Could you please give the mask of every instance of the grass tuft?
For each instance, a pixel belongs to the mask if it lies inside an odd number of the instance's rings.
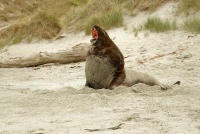
[[[200,11],[200,0],[182,0],[179,4],[178,10],[177,13],[181,13],[182,12],[186,15],[188,16],[189,15],[191,11],[196,12]]]
[[[137,14],[138,12],[145,11],[150,11],[150,12],[154,11],[161,5],[169,1],[170,0],[150,0],[152,1],[148,0],[150,1],[146,0],[129,0],[125,1],[122,5],[126,11],[127,14],[129,15],[133,15],[133,16]]]
[[[74,6],[80,6],[87,3],[87,0],[69,0],[69,3]]]
[[[176,21],[171,22],[167,20],[164,21],[157,17],[152,17],[154,18],[147,18],[149,19],[145,22],[144,27],[144,28],[154,32],[163,32],[171,30],[175,30],[177,28],[176,23]]]
[[[142,25],[138,25],[137,27],[132,27],[132,32],[133,32],[135,37],[137,37],[140,31],[142,31],[143,27]]]
[[[42,39],[51,39],[57,35],[60,31],[61,29],[61,25],[59,23],[58,17],[57,19],[56,16],[48,14],[44,12],[41,12],[36,15],[36,16],[32,18],[28,24],[26,24],[25,28],[27,31],[26,35],[27,34],[30,35],[30,36]]]
[[[7,41],[9,41],[6,43],[10,43],[13,44],[21,42],[23,39],[32,40],[32,38],[41,39],[51,39],[57,35],[60,31],[61,29],[61,27],[58,20],[55,16],[46,14],[47,13],[41,12],[37,14],[32,18],[29,21],[25,20],[19,20],[9,27],[1,31],[0,35],[1,41],[0,39],[0,44],[4,43]],[[8,39],[10,40],[3,40],[2,40],[3,38]]]
[[[103,14],[92,17],[86,25],[85,28],[85,32],[87,35],[90,34],[91,30],[91,27],[94,25],[100,25],[100,26],[105,28],[106,29],[110,29],[110,28],[122,26],[123,22],[123,17],[122,10],[120,8],[116,8],[112,10],[110,10],[112,11],[104,14]]]
[[[190,19],[185,21],[184,24],[184,29],[190,32],[196,33],[200,33],[200,18],[193,18],[195,19]]]

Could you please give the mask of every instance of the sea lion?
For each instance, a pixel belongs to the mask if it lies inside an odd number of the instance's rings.
[[[106,88],[107,89],[112,89],[117,86],[122,85],[126,76],[125,77],[124,62],[124,57],[120,50],[110,38],[105,30],[96,25],[92,27],[92,37],[91,42],[92,46],[88,52],[87,55],[85,70],[86,82],[85,86],[87,86],[96,89]]]
[[[162,89],[166,89],[170,88],[163,84],[153,77],[147,74],[142,73],[134,71],[135,70],[124,69],[124,57],[120,50],[110,38],[105,30],[104,30],[98,26],[93,26],[92,29],[92,38],[90,41],[92,45],[92,47],[88,50],[85,69],[86,82],[85,86],[87,86],[95,89],[99,89],[103,88],[108,89],[112,89],[116,87],[117,86],[123,85],[129,87],[135,84],[139,83],[143,83],[151,86],[156,85],[160,86]],[[180,81],[178,81],[173,85],[177,84],[180,84]]]

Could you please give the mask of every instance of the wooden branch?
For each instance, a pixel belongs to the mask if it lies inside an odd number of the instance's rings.
[[[41,52],[33,55],[29,57],[17,57],[11,58],[8,60],[1,60],[0,58],[0,67],[8,68],[15,67],[19,67],[17,68],[24,67],[31,67],[45,64],[50,63],[55,63],[64,64],[76,62],[85,61],[86,59],[86,55],[90,45],[88,44],[79,44],[75,46],[70,50],[64,50],[56,52]]]
[[[141,60],[138,60],[137,63],[139,64],[143,64],[147,62],[147,61],[151,61],[162,57],[170,55],[177,54],[178,52],[181,53],[187,49],[189,47],[184,47],[186,48],[178,48],[174,51],[169,53],[163,54],[156,54],[155,56]]]
[[[91,132],[100,131],[113,130],[121,129],[121,126],[124,124],[122,123],[121,123],[116,126],[108,128],[102,129],[84,129],[87,131]]]

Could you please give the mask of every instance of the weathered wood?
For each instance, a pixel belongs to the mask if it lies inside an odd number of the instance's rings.
[[[2,61],[0,58],[0,67],[5,68],[10,68],[17,67],[15,68],[27,67],[31,67],[46,64],[51,63],[66,64],[76,62],[85,61],[86,59],[86,54],[89,48],[89,45],[87,44],[79,44],[75,46],[70,50],[64,50],[56,52],[51,52],[45,51],[47,52],[41,52],[33,55],[29,57],[21,57],[9,58],[11,59]]]

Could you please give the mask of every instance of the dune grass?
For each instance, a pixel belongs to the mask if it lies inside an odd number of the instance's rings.
[[[1,37],[5,39],[9,39],[9,43],[13,44],[21,42],[24,39],[26,39],[30,41],[33,39],[31,38],[44,39],[51,39],[57,35],[60,32],[61,28],[61,27],[58,20],[55,16],[46,14],[46,13],[41,12],[30,18],[29,18],[30,20],[29,21],[20,19],[14,23],[9,27],[1,31],[0,36]],[[1,41],[3,42],[7,41],[5,40]]]
[[[80,6],[87,3],[87,0],[69,0],[69,3],[75,6]]]
[[[53,15],[45,13],[46,12],[41,12],[37,14],[31,19],[31,21],[29,23],[25,24],[25,25],[24,29],[26,30],[26,34],[30,35],[28,36],[36,37],[42,39],[51,39],[57,35],[60,32],[61,28],[61,24],[60,26],[59,21],[57,17]]]
[[[85,27],[85,31],[86,35],[90,34],[91,32],[91,27],[94,25],[98,25],[104,28],[105,29],[109,29],[114,27],[118,27],[123,25],[123,16],[122,11],[121,9],[116,7],[115,9],[111,10],[111,11],[104,14],[99,15],[95,16],[92,17],[86,25]]]
[[[127,10],[126,11],[125,13],[129,15],[133,15],[133,16],[138,14],[138,12],[145,11],[150,11],[150,12],[154,11],[161,5],[166,2],[169,2],[169,0],[148,0],[150,1],[146,0],[125,0],[127,1],[122,4],[123,9]]]
[[[22,18],[29,15],[30,14],[32,14],[34,10],[38,8],[38,4],[39,5],[45,4],[44,3],[40,1],[44,1],[43,0],[36,2],[33,0],[26,1],[24,0],[16,0],[12,1],[6,0],[1,0],[0,3],[4,8],[1,10],[0,11],[0,21],[3,21],[10,22],[14,20]]]
[[[182,13],[182,12],[186,15],[188,15],[192,12],[196,12],[200,11],[200,0],[182,0],[179,4],[177,12],[178,12],[178,14]]]
[[[184,29],[190,32],[196,33],[200,33],[200,18],[192,18],[194,19],[189,19],[185,21],[183,25]]]
[[[135,37],[137,37],[139,33],[139,32],[143,30],[143,25],[139,25],[135,27],[133,25],[132,29],[132,33],[133,32]]]
[[[146,22],[144,24],[144,28],[153,32],[163,32],[171,30],[173,30],[177,29],[176,22],[176,21],[171,22],[168,20],[163,20],[157,17],[152,17],[154,18],[148,18]]]
[[[0,7],[5,7],[0,9],[0,23],[2,24],[6,23],[8,27],[1,28],[0,37],[0,45],[2,46],[6,44],[13,44],[18,43],[22,41],[30,41],[33,39],[51,39],[57,36],[57,35],[61,30],[65,32],[74,32],[85,31],[86,34],[90,34],[91,26],[95,24],[99,25],[105,29],[109,29],[114,27],[118,27],[123,25],[123,15],[137,15],[140,11],[150,12],[154,11],[164,3],[168,2],[170,0],[155,0],[151,1],[143,0],[108,0],[110,1],[102,0],[11,0],[13,1],[5,0],[0,0]],[[157,31],[161,32],[166,30],[175,28],[175,22],[162,21],[158,19],[153,21],[149,19],[145,27],[153,31]],[[199,11],[200,7],[200,0],[182,0],[182,2],[179,6],[180,11],[185,9]],[[152,28],[157,26],[157,28]]]
[[[154,9],[163,3],[168,0],[156,0],[152,1],[140,0],[108,0],[110,1],[102,0],[28,0],[30,1],[22,0],[17,0],[11,1],[5,0],[1,0],[0,4],[4,7],[2,10],[0,8],[0,22],[12,24],[1,31],[0,36],[0,45],[7,44],[13,44],[18,43],[22,41],[30,41],[33,39],[51,39],[55,37],[61,30],[66,31],[74,32],[81,31],[85,31],[86,34],[90,34],[91,26],[95,24],[99,25],[105,29],[109,29],[114,27],[118,27],[123,25],[123,14],[128,14],[133,10],[135,11],[135,15],[139,11],[148,11]]]

